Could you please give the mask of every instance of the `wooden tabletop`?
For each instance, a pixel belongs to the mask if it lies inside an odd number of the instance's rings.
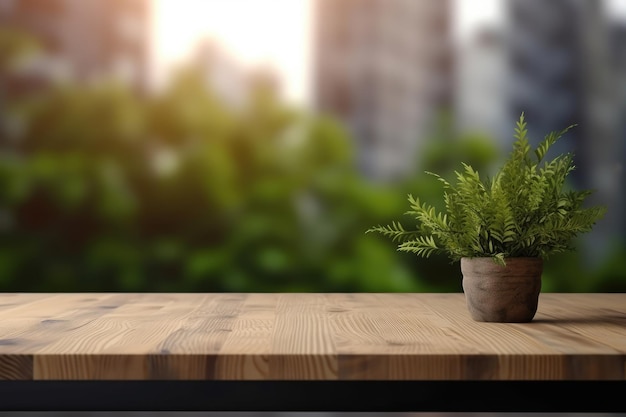
[[[626,380],[626,294],[541,294],[538,311],[533,322],[520,324],[484,323],[471,321],[463,294],[405,293],[401,294],[345,293],[260,294],[222,293],[0,293],[0,380],[376,380]]]

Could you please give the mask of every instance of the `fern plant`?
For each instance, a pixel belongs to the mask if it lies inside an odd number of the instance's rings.
[[[503,266],[509,257],[539,257],[545,260],[549,255],[573,249],[572,242],[575,237],[590,230],[607,210],[602,206],[584,208],[583,204],[592,191],[588,190],[578,191],[565,189],[567,176],[574,170],[573,155],[569,153],[560,155],[549,161],[544,160],[551,146],[575,125],[570,126],[559,132],[550,132],[535,149],[531,149],[527,136],[526,122],[522,112],[515,130],[513,149],[505,163],[493,178],[482,179],[477,171],[467,164],[462,164],[463,170],[455,171],[456,179],[454,184],[434,173],[426,172],[436,177],[443,185],[444,212],[439,211],[409,194],[410,210],[405,213],[414,217],[417,222],[415,229],[407,230],[400,222],[394,221],[389,225],[373,227],[366,232],[378,232],[398,243],[398,251],[411,252],[426,258],[435,253],[446,253],[455,262],[464,257],[490,257]]]

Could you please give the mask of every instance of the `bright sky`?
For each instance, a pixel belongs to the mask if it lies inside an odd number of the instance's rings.
[[[244,64],[268,63],[276,68],[283,80],[285,92],[288,98],[296,102],[305,103],[309,95],[308,85],[310,62],[312,0],[154,0],[155,10],[154,30],[156,38],[155,63],[159,69],[188,56],[194,46],[194,42],[204,34],[210,34],[223,45]],[[497,22],[503,15],[502,0],[453,0],[455,5],[457,36],[465,36],[475,25],[489,22]],[[610,12],[626,16],[626,0],[608,0]]]
[[[308,76],[308,52],[310,28],[310,0],[154,0],[155,8],[156,64],[165,66],[187,57],[195,45],[194,41],[208,33],[227,49],[244,65],[253,65],[259,63],[272,65],[284,79],[284,87],[288,96],[300,102],[307,95],[306,88]]]
[[[188,56],[194,45],[194,41],[205,34],[211,34],[244,64],[267,63],[273,65],[282,77],[286,94],[288,98],[300,103],[306,102],[309,93],[308,88],[309,70],[312,0],[154,0],[155,10],[155,20],[154,27],[156,39],[155,61],[156,67],[163,68]],[[459,4],[459,24],[458,29],[464,33],[474,23],[497,18],[499,10],[499,0],[483,0],[479,2],[468,0],[456,0]],[[162,80],[165,72],[156,73],[157,81]]]

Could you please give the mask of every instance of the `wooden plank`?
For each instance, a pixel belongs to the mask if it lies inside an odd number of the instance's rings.
[[[334,343],[331,335],[328,317],[325,311],[327,306],[326,297],[322,294],[281,294],[277,302],[275,323],[272,339],[271,355],[269,359],[270,379],[313,380],[338,379],[337,358]]]
[[[130,296],[123,294],[63,294],[57,295],[41,294],[39,298],[26,302],[23,306],[11,309],[9,315],[0,319],[0,353],[21,354],[32,354],[47,346],[52,345],[58,341],[68,340],[68,334],[86,325],[95,319],[110,312],[127,301]],[[83,343],[81,339],[72,339],[72,343],[79,345]]]
[[[69,306],[64,295],[45,294],[33,294],[29,297],[25,297],[20,294],[2,294],[2,301],[0,304],[4,306],[0,311],[0,331],[3,339],[11,339],[15,338],[27,328],[37,324],[46,320],[50,320],[57,314],[67,312]],[[87,306],[93,301],[85,301]]]
[[[0,320],[11,317],[14,313],[11,311],[17,309],[24,309],[27,304],[44,299],[50,299],[57,294],[28,293],[2,293],[2,301],[0,304]]]
[[[110,355],[88,354],[40,354],[34,356],[33,372],[35,380],[142,380],[147,379],[146,362],[144,357],[139,355]]]
[[[0,355],[0,380],[33,380],[33,355],[16,355],[10,354],[8,355]]]
[[[545,304],[541,314],[533,323],[556,324],[565,329],[584,338],[610,347],[619,351],[626,351],[626,338],[621,330],[626,328],[626,311],[615,308],[616,298],[621,298],[619,294],[596,294],[592,297],[585,297],[585,294],[568,294],[568,297],[560,297],[555,294],[547,294],[540,296]]]
[[[242,310],[248,294],[224,293],[226,294],[208,294],[202,295],[202,303],[193,313],[180,322],[179,328],[157,345],[157,351],[161,352],[161,356],[151,356],[150,361],[151,373],[156,377],[163,379],[216,379],[217,358],[223,345],[233,330],[235,321]]]
[[[62,379],[95,380],[101,379],[346,380],[626,380],[626,294],[541,294],[536,319],[530,323],[482,323],[471,320],[462,294],[313,294],[242,294],[81,293],[75,294],[0,294],[0,379]]]
[[[203,297],[194,297],[187,300],[183,297],[171,294],[136,295],[118,308],[93,320],[84,326],[68,334],[65,339],[38,351],[40,353],[68,353],[67,341],[72,339],[87,340],[96,336],[89,345],[81,348],[81,353],[122,354],[162,353],[157,350],[159,345],[174,332],[202,305]],[[104,334],[105,340],[97,339]]]
[[[170,294],[123,294],[119,307],[112,309],[84,324],[59,332],[64,336],[58,338],[53,342],[36,349],[35,364],[35,379],[141,379],[165,379],[168,375],[164,369],[162,352],[158,351],[158,345],[180,328],[182,323],[200,307],[205,298],[195,297],[185,303],[187,297]],[[189,356],[188,361],[193,362]]]
[[[330,310],[331,323],[339,356],[340,379],[363,379],[367,380],[388,379],[460,379],[460,365],[458,355],[464,348],[471,351],[472,347],[449,333],[449,323],[444,322],[422,303],[397,295],[392,297],[378,294],[369,294],[347,295],[332,295],[333,306]]]
[[[272,337],[273,333],[279,294],[250,294],[246,300],[243,310],[234,321],[231,333],[221,347],[216,369],[216,378],[230,380],[252,380],[267,379],[270,373],[269,364],[269,357],[272,353]]]

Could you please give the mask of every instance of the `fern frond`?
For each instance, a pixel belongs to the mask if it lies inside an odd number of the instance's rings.
[[[572,125],[559,132],[550,132],[534,150],[529,144],[526,119],[523,112],[515,127],[513,149],[508,158],[494,177],[483,180],[477,170],[465,163],[461,164],[462,169],[453,173],[456,179],[454,184],[432,172],[425,172],[437,178],[444,186],[443,199],[445,210],[439,211],[409,194],[408,199],[410,210],[404,213],[413,217],[417,224],[414,230],[407,230],[398,222],[372,228],[367,232],[378,232],[400,243],[397,250],[428,257],[436,253],[447,253],[453,261],[466,257],[492,257],[498,264],[504,264],[507,257],[522,256],[547,258],[551,254],[571,250],[573,239],[580,234],[590,231],[593,226],[607,212],[605,207],[582,208],[584,201],[591,194],[591,190],[565,191],[568,175],[575,169],[573,154],[567,153],[544,162],[551,147],[566,133],[577,125]]]
[[[436,179],[444,184],[444,188],[449,189],[447,188],[451,188],[451,184],[445,179],[438,174],[428,171],[423,171],[428,175],[430,175],[435,177]]]
[[[441,248],[439,248],[435,242],[434,238],[431,236],[421,236],[412,241],[404,243],[398,246],[398,251],[411,252],[424,257],[428,257],[435,253],[442,252]]]
[[[535,155],[537,159],[537,164],[541,162],[551,147],[555,143],[571,129],[577,126],[576,124],[573,124],[560,131],[556,131],[550,132],[538,146],[535,150]]]
[[[392,241],[402,241],[409,240],[415,238],[418,233],[415,231],[407,231],[402,225],[402,224],[394,220],[390,225],[379,225],[371,228],[366,231],[366,233],[371,233],[376,232],[381,234],[387,237],[392,239]]]

